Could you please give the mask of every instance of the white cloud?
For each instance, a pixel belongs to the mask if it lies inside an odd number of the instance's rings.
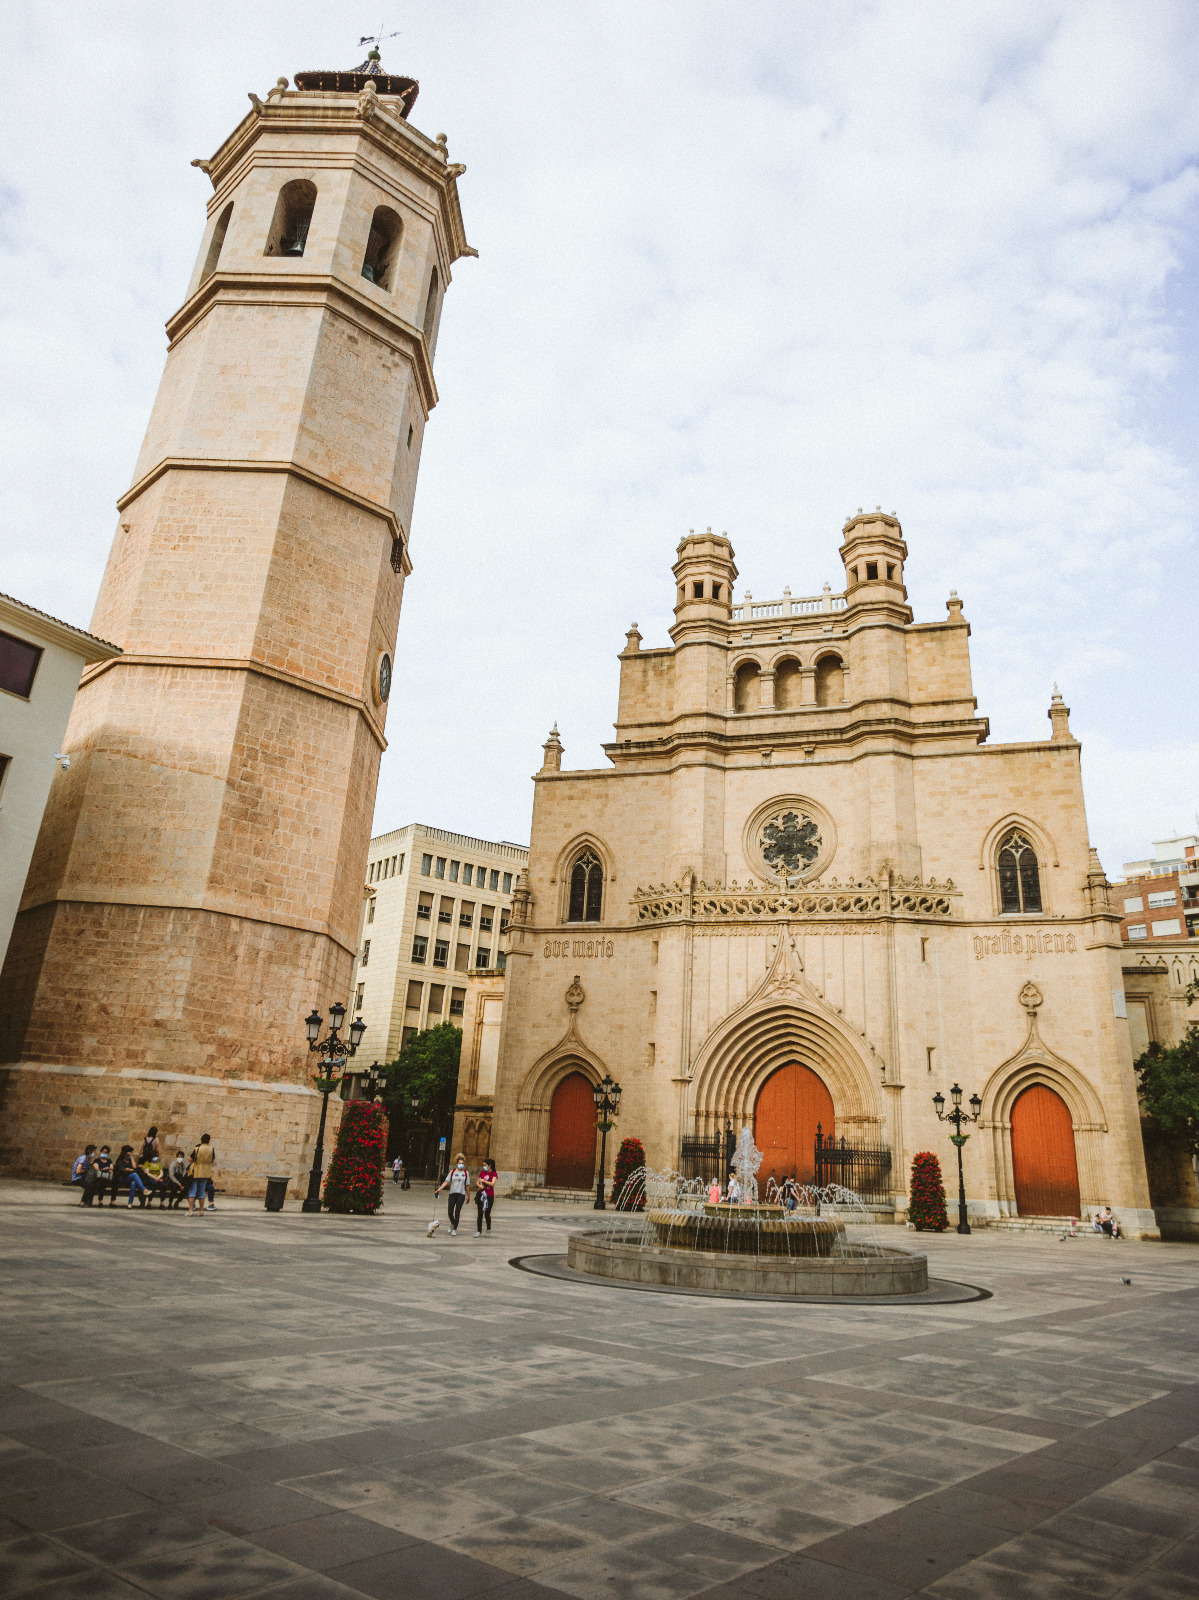
[[[616,655],[632,617],[659,644],[670,621],[674,545],[688,526],[727,527],[755,594],[837,586],[839,529],[846,510],[879,502],[903,515],[916,614],[937,617],[956,586],[972,619],[976,693],[998,739],[1041,737],[1052,679],[1059,678],[1081,731],[1092,828],[1110,871],[1171,829],[1195,778],[1190,742],[1176,732],[1195,690],[1190,639],[1194,485],[1188,433],[1170,423],[1196,406],[1186,351],[1191,310],[1174,289],[1193,280],[1199,137],[1199,15],[1183,4],[760,4],[414,4],[384,59],[422,79],[415,123],[448,133],[477,261],[458,264],[441,327],[437,409],[425,445],[378,826],[419,819],[494,836],[527,837],[530,785],[549,722],[559,719],[570,765],[599,765],[615,709]],[[355,60],[355,18],[342,33],[312,0],[190,8],[133,1],[116,11],[42,7],[10,42],[0,246],[4,275],[5,587],[85,624],[162,364],[162,322],[182,296],[201,230],[206,186],[187,160],[210,151],[279,73]]]

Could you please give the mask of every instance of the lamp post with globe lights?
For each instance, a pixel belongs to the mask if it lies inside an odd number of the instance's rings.
[[[606,1073],[604,1078],[593,1087],[593,1099],[599,1120],[597,1125],[601,1133],[601,1156],[594,1209],[601,1210],[606,1209],[605,1191],[606,1137],[612,1126],[612,1119],[617,1116],[622,1088]]]
[[[329,1014],[329,1030],[324,1039],[320,1037],[323,1018],[315,1008],[305,1020],[309,1052],[319,1054],[318,1071],[313,1080],[315,1087],[322,1097],[319,1125],[307,1196],[302,1205],[302,1212],[319,1214],[321,1210],[320,1193],[323,1169],[323,1144],[329,1096],[340,1084],[348,1060],[354,1056],[366,1030],[366,1024],[359,1018],[355,1018],[348,1028],[348,1040],[340,1034],[347,1008],[338,1001],[331,1006]]]
[[[962,1149],[969,1135],[961,1132],[963,1122],[976,1122],[980,1116],[982,1101],[977,1094],[971,1095],[969,1103],[972,1112],[968,1113],[961,1109],[963,1091],[955,1081],[951,1089],[952,1109],[944,1114],[945,1096],[939,1091],[934,1095],[933,1102],[939,1120],[946,1121],[954,1125],[955,1131],[951,1138],[956,1147],[959,1179],[959,1221],[956,1232],[968,1236],[971,1232],[967,1219],[967,1208],[964,1184]]]

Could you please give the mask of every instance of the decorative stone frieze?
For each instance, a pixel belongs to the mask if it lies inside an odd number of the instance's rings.
[[[867,918],[894,916],[944,919],[953,916],[953,901],[961,896],[951,880],[924,883],[893,878],[880,882],[870,879],[857,883],[817,883],[796,891],[756,887],[752,881],[743,886],[699,883],[689,892],[685,885],[639,887],[632,900],[638,923],[663,923],[688,920],[709,921],[761,921],[796,918]]]

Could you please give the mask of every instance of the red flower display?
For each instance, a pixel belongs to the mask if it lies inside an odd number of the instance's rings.
[[[381,1206],[384,1186],[383,1173],[387,1135],[387,1119],[383,1106],[374,1101],[350,1101],[344,1106],[333,1155],[325,1182],[324,1203],[331,1212],[346,1214],[374,1214]]]
[[[637,1192],[624,1196],[625,1185],[634,1172],[645,1166],[645,1153],[641,1141],[635,1138],[627,1138],[622,1141],[617,1154],[612,1183],[612,1192],[616,1209],[629,1210],[643,1210],[645,1204],[644,1189],[639,1187]]]
[[[915,1155],[912,1162],[909,1202],[909,1219],[918,1231],[945,1231],[949,1226],[945,1201],[945,1194],[939,1160],[934,1152],[922,1152]]]

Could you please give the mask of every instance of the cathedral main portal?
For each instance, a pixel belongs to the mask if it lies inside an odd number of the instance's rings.
[[[785,1176],[794,1176],[801,1183],[811,1183],[815,1176],[815,1143],[818,1125],[827,1139],[834,1134],[834,1111],[832,1099],[824,1082],[813,1070],[798,1063],[792,1063],[778,1069],[766,1080],[757,1096],[754,1117],[754,1139],[763,1156],[759,1180],[764,1193],[766,1181],[772,1177],[779,1183]]]

